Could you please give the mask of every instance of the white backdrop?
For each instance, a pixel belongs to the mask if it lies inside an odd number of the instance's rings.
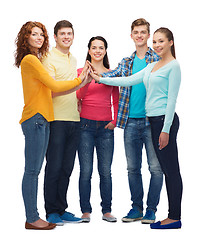
[[[106,239],[115,237],[119,238],[146,237],[156,239],[160,239],[186,236],[192,231],[196,232],[195,227],[196,203],[197,199],[196,180],[197,159],[196,154],[196,121],[197,117],[196,108],[197,99],[196,86],[196,41],[197,35],[196,31],[195,4],[194,0],[181,1],[177,0],[172,1],[168,0],[163,1],[153,0],[130,1],[126,0],[118,1],[94,0],[46,1],[37,0],[31,1],[19,0],[3,2],[1,6],[1,35],[0,39],[1,47],[1,91],[0,98],[1,114],[0,123],[1,148],[0,155],[1,167],[0,180],[1,192],[0,203],[1,211],[0,224],[1,228],[0,235],[6,239],[10,238],[13,234],[22,239],[35,239],[72,238],[91,239],[95,237]],[[23,97],[20,70],[13,66],[14,60],[13,53],[15,49],[14,40],[23,23],[30,20],[43,22],[48,30],[50,38],[50,47],[54,46],[53,33],[53,27],[58,20],[66,19],[73,23],[75,31],[75,38],[71,51],[78,61],[78,68],[83,66],[87,52],[87,45],[90,38],[97,35],[105,37],[109,45],[108,54],[112,70],[114,69],[123,57],[130,56],[135,49],[133,42],[130,38],[130,27],[132,22],[141,16],[151,23],[151,37],[148,44],[152,47],[152,34],[157,28],[162,26],[170,28],[174,34],[177,59],[181,65],[182,75],[182,82],[176,109],[181,122],[178,138],[180,164],[184,187],[182,206],[182,220],[183,226],[182,230],[160,231],[150,230],[149,225],[143,225],[139,222],[125,224],[121,222],[121,217],[125,216],[130,209],[131,205],[123,143],[123,130],[115,129],[115,145],[114,160],[112,169],[113,185],[113,199],[112,212],[118,219],[117,223],[111,224],[101,220],[101,213],[99,187],[99,180],[97,170],[96,157],[92,182],[92,195],[91,200],[93,208],[91,224],[67,224],[49,232],[28,231],[24,229],[25,217],[21,191],[21,183],[24,166],[24,138],[19,123],[23,106]],[[81,216],[78,193],[78,181],[79,171],[78,158],[72,175],[68,195],[69,211],[74,212],[77,216]],[[166,192],[164,184],[157,213],[157,221],[167,217],[167,203]],[[38,209],[41,217],[45,218],[43,195],[43,169],[39,179]],[[145,154],[144,153],[143,164],[143,176],[145,192],[144,202],[146,202],[147,191],[150,177],[147,166]]]

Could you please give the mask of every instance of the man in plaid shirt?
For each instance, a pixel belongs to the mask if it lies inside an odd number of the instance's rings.
[[[145,87],[143,83],[130,87],[120,87],[119,107],[117,121],[117,126],[124,129],[124,141],[127,163],[129,185],[131,194],[132,208],[126,216],[122,218],[122,222],[130,222],[140,220],[144,223],[153,223],[155,220],[155,214],[159,201],[163,180],[163,176],[162,171],[154,150],[152,143],[150,126],[146,118],[145,109],[145,104],[146,92]],[[131,35],[136,47],[136,51],[129,57],[123,58],[116,69],[102,74],[102,77],[116,77],[129,76],[143,69],[149,63],[160,60],[158,56],[152,49],[148,47],[147,42],[150,36],[150,27],[148,22],[144,19],[140,18],[133,22],[131,28]],[[141,171],[142,157],[142,151],[143,145],[145,146],[149,168],[151,176],[147,201],[147,206],[145,215],[143,217],[143,187]]]

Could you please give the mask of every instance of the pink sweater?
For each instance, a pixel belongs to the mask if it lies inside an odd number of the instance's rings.
[[[99,84],[92,80],[93,81],[82,88],[78,90],[77,91],[77,98],[82,101],[81,102],[81,110],[80,117],[92,120],[101,121],[110,121],[116,126],[117,115],[118,113],[119,93],[119,89],[118,87],[103,85],[105,84]],[[114,115],[113,118],[115,120],[112,120],[112,102],[113,104]],[[82,68],[77,70],[79,76],[82,71]]]

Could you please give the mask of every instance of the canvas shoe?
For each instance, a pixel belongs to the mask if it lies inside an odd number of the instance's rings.
[[[64,214],[60,216],[61,220],[66,223],[79,223],[83,221],[81,218],[79,218],[75,217],[75,215],[69,212],[65,212]]]
[[[64,224],[64,223],[60,217],[60,215],[56,213],[51,213],[53,214],[49,214],[47,220],[49,223],[53,223],[57,225],[58,226],[63,226]]]
[[[143,218],[143,212],[134,207],[135,208],[131,209],[127,215],[128,216],[123,217],[122,220],[124,222],[131,222],[135,221],[140,220]]]
[[[155,213],[153,210],[147,210],[145,215],[144,216],[141,221],[141,223],[145,224],[149,224],[154,223],[156,218]]]

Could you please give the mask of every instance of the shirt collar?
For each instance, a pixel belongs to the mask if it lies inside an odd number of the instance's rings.
[[[54,52],[60,56],[68,57],[69,58],[72,54],[70,52],[67,54],[65,54],[60,51],[55,47],[53,47],[52,50]]]
[[[152,55],[153,53],[153,51],[149,46],[148,49],[145,55]],[[134,59],[136,54],[136,51],[134,52],[133,53],[130,57],[130,59]]]

